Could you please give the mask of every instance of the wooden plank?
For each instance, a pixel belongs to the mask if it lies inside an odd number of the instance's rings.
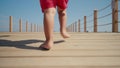
[[[69,33],[71,34],[71,38],[64,40],[59,33],[53,33],[55,34],[54,39],[55,43],[53,47],[50,51],[44,51],[38,50],[38,47],[44,42],[45,38],[43,33],[29,33],[31,32],[25,33],[13,33],[15,32],[7,33],[9,34],[2,32],[4,33],[0,33],[0,41],[3,40],[2,43],[1,45],[0,43],[0,68],[120,68],[120,33]]]
[[[10,68],[120,68],[120,66],[18,66],[20,67],[16,66],[13,66]],[[11,67],[4,66],[6,67],[1,67],[0,65],[0,68],[9,68]]]
[[[12,50],[8,50],[6,51],[0,51],[0,58],[5,58],[5,57],[9,58],[16,57],[71,57],[69,56],[74,57],[120,57],[120,50],[52,50],[47,52],[36,50],[31,50],[33,51],[29,50],[25,50],[17,51],[14,50],[10,51]]]
[[[17,67],[22,66],[119,66],[120,64],[120,57],[75,57],[77,58],[71,57],[42,57],[38,58],[40,57],[36,58],[32,58],[26,57],[28,58],[0,58],[1,62],[0,61],[0,66],[4,67],[7,66],[11,67],[12,66],[19,66]]]

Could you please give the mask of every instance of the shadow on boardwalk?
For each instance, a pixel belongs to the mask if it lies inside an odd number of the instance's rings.
[[[5,37],[10,37],[10,35],[4,35],[0,36],[0,38]]]
[[[29,49],[36,50],[40,50],[39,47],[29,46],[25,45],[28,44],[37,43],[42,42],[42,43],[46,41],[42,40],[36,40],[32,39],[30,40],[26,40],[14,41],[8,40],[0,39],[0,47],[14,47],[22,49]],[[56,44],[60,43],[65,42],[64,40],[61,40],[53,42]]]

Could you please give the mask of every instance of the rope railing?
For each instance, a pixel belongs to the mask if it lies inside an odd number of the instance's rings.
[[[8,16],[1,16],[0,14],[0,18],[8,18]]]
[[[117,22],[120,23],[120,21]]]
[[[87,16],[88,18],[93,16],[93,13]]]
[[[88,26],[85,28],[92,28],[94,26]]]
[[[0,19],[0,22],[6,22],[8,20],[2,19]]]
[[[111,6],[111,3],[105,7],[98,10],[96,11],[100,12],[104,10],[105,10]],[[93,13],[91,13],[91,14],[86,17],[88,18],[90,17],[93,16]],[[88,21],[86,22],[88,23],[95,21],[92,19]],[[105,17],[110,15],[108,14],[106,15],[101,17],[97,17],[100,18]],[[111,14],[112,14],[112,13],[111,12]]]
[[[19,18],[11,16],[0,16],[0,32],[42,32],[43,30],[41,26],[37,24],[28,22],[29,21],[25,21],[24,18],[22,21],[22,18],[17,19]]]
[[[81,28],[79,29],[83,29],[85,28]]]
[[[100,12],[112,6],[111,5],[110,3],[108,6],[107,4],[107,6],[103,8],[98,10],[98,12]]]
[[[93,19],[89,20],[88,19],[87,23],[90,23],[94,21]]]
[[[102,26],[111,25],[113,23],[109,23],[105,24],[97,25],[98,26]]]
[[[117,11],[120,12],[120,10]]]
[[[101,19],[109,16],[113,14],[111,13],[109,13],[105,15],[97,18],[97,19]]]
[[[8,24],[9,20],[8,21],[9,17],[7,16],[1,16],[0,14],[0,31],[3,32],[7,32],[8,30],[8,25],[9,23]],[[3,29],[4,29],[4,30],[3,31]]]
[[[112,0],[112,2],[109,2],[111,3],[106,6],[98,10],[94,10],[94,13],[91,14],[85,17],[87,17],[87,21],[86,19],[85,21],[86,18],[83,18],[82,21],[83,22],[85,23],[79,23],[81,24],[77,26],[77,27],[73,25],[74,26],[68,28],[73,30],[69,30],[70,32],[79,30],[82,31],[86,32],[87,30],[86,29],[94,28],[93,29],[94,33],[95,32],[99,31],[96,29],[101,28],[98,26],[107,26],[112,25],[112,27],[110,26],[112,28],[112,32],[118,32],[118,29],[119,25],[115,23],[120,23],[120,21],[118,21],[118,17],[117,17],[120,11],[118,8],[118,3],[119,5],[118,1],[120,1],[120,0]],[[105,12],[108,8],[110,8],[109,12],[110,10],[109,14],[107,10],[107,14],[105,14],[103,15],[98,17],[98,13],[101,13],[102,11],[102,15],[104,10],[104,14]],[[108,22],[110,21],[111,22],[113,23],[108,23],[107,24],[105,20],[108,19],[109,21]],[[87,24],[94,24],[92,26],[88,26]],[[94,17],[92,18],[94,19],[89,19],[89,16],[91,18],[92,15]],[[102,23],[99,23],[101,19],[102,19]],[[111,8],[112,5],[112,10]],[[78,28],[77,30],[75,29]]]

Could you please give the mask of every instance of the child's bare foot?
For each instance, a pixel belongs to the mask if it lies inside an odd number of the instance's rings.
[[[39,48],[45,50],[50,50],[51,49],[53,45],[53,41],[47,41],[41,45],[40,46]]]
[[[65,38],[70,38],[70,35],[66,32],[61,32],[62,37]]]

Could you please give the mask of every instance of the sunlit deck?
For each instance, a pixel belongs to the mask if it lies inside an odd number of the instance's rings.
[[[54,39],[55,43],[53,47],[50,51],[43,51],[38,49],[38,48],[44,41],[45,40],[44,35],[43,33],[11,33],[1,32],[0,35],[0,68],[120,68],[120,33],[69,33],[71,34],[71,38],[65,40],[61,37],[59,33],[54,33]]]

